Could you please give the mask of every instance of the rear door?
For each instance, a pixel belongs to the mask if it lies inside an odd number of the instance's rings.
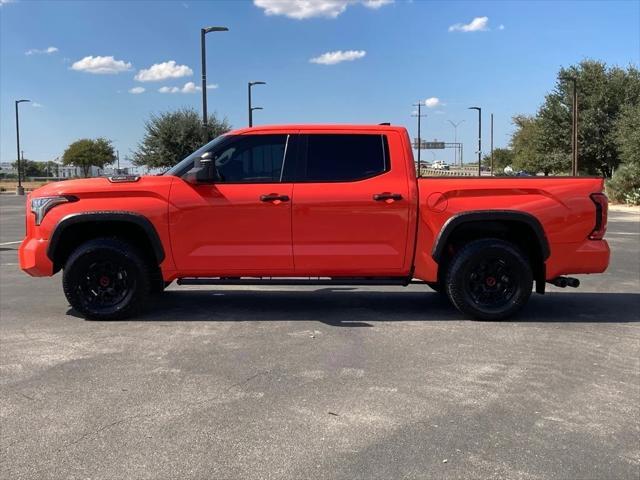
[[[410,199],[406,167],[400,135],[395,132],[345,131],[302,131],[299,143],[299,159],[294,183],[292,221],[294,262],[296,275],[343,276],[366,276],[407,275],[410,267],[407,253]]]

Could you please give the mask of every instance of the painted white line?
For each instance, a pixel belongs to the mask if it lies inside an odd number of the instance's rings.
[[[18,244],[22,242],[21,240],[19,241],[12,241],[8,242],[0,243],[0,246],[10,245],[14,244]]]

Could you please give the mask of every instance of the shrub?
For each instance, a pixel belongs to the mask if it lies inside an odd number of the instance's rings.
[[[615,202],[622,203],[630,203],[627,199],[628,196],[631,200],[640,192],[640,165],[635,163],[620,166],[615,172],[610,180],[607,182],[606,189],[608,197]]]
[[[625,195],[625,200],[627,204],[636,206],[640,205],[640,188],[635,188],[630,192]]]

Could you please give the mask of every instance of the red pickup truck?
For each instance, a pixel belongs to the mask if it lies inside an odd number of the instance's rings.
[[[44,186],[28,195],[26,236],[19,249],[20,267],[32,276],[50,276],[62,269],[64,293],[72,306],[87,318],[112,319],[129,317],[154,293],[161,293],[169,283],[208,285],[299,285],[405,285],[421,282],[444,294],[463,314],[480,319],[505,319],[522,308],[533,290],[544,294],[546,281],[559,286],[577,286],[579,281],[562,275],[603,272],[609,263],[609,247],[604,238],[608,205],[601,178],[545,177],[439,177],[417,178],[410,140],[405,128],[385,125],[341,126],[289,125],[236,130],[213,140],[160,176],[128,176],[65,181]]]

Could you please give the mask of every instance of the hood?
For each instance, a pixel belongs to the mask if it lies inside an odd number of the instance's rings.
[[[112,181],[107,177],[100,177],[60,181],[47,184],[31,192],[31,197],[37,197],[61,195],[94,196],[117,196],[121,194],[129,194],[132,192],[152,192],[165,186],[169,186],[176,177],[168,176],[143,176],[134,181]]]

